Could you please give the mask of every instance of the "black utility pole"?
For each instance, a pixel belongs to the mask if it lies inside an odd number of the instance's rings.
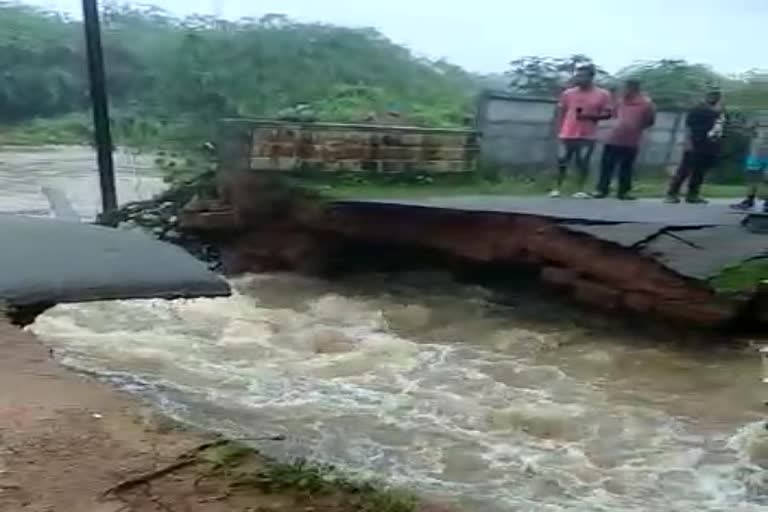
[[[117,199],[112,151],[113,149],[110,128],[107,93],[97,0],[82,0],[84,19],[84,25],[92,105],[95,143],[97,151],[101,193],[102,199],[102,213],[104,217],[117,209]]]

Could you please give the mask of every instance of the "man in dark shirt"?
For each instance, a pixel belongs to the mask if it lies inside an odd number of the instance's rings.
[[[701,197],[700,192],[706,171],[716,163],[723,131],[724,115],[720,103],[723,97],[719,90],[712,90],[705,96],[705,101],[689,111],[686,118],[686,145],[682,160],[671,182],[667,195],[666,203],[680,203],[679,195],[683,184],[688,180],[688,190],[686,196],[686,202],[693,204],[704,204],[708,202]]]

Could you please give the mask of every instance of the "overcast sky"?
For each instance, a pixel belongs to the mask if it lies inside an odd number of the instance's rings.
[[[374,26],[396,42],[406,45],[418,54],[434,58],[443,57],[472,71],[487,72],[504,71],[512,58],[529,55],[563,56],[583,52],[612,72],[634,61],[664,58],[681,58],[710,65],[722,72],[733,73],[756,68],[768,68],[768,0],[473,0],[387,0],[383,2],[360,0],[157,0],[147,2],[177,14],[220,14],[228,18],[248,16],[257,17],[269,13],[283,13],[299,20],[321,21],[350,26]],[[80,0],[25,0],[29,3],[71,12],[79,12]]]

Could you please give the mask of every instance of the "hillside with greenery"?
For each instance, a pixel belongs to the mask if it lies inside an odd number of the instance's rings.
[[[305,105],[313,120],[362,121],[372,113],[399,112],[404,123],[433,126],[460,126],[472,113],[474,96],[483,87],[504,87],[524,95],[554,97],[562,89],[576,64],[592,60],[583,54],[564,58],[526,57],[512,61],[506,74],[474,75],[450,63],[419,58],[373,29],[347,28],[318,23],[298,23],[280,15],[234,21],[198,16],[178,19],[157,8],[105,5],[103,9],[103,39],[117,143],[152,146],[178,139],[182,143],[206,138],[218,118],[278,116],[297,105]],[[63,15],[19,4],[0,2],[0,64],[3,75],[0,92],[0,141],[57,142],[81,142],[89,139],[88,88],[81,22]],[[738,110],[768,108],[768,75],[756,72],[728,78],[705,66],[674,60],[632,64],[613,76],[601,69],[598,80],[611,87],[628,77],[640,77],[661,108],[683,108],[698,100],[706,88],[716,83],[726,89],[728,105]]]
[[[470,110],[478,82],[468,73],[446,62],[417,58],[373,29],[355,29],[319,24],[296,23],[280,15],[230,22],[208,17],[177,19],[156,8],[106,7],[103,11],[103,37],[109,87],[118,135],[129,133],[132,139],[155,137],[162,131],[177,132],[180,125],[204,130],[215,119],[231,116],[273,116],[300,103],[308,105],[314,119],[361,122],[370,113],[399,112],[411,123],[429,125],[459,125]],[[0,88],[0,123],[22,123],[31,134],[47,131],[74,133],[87,127],[87,79],[81,23],[59,14],[21,5],[2,3],[0,7],[0,63],[4,72]],[[54,123],[33,120],[59,117]]]

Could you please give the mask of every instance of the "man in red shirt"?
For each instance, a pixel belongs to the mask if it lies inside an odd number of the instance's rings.
[[[582,65],[577,68],[574,78],[575,86],[564,91],[559,101],[557,124],[560,128],[559,135],[561,151],[558,161],[558,173],[556,187],[550,192],[550,197],[560,197],[569,164],[574,160],[578,171],[577,191],[573,198],[586,199],[592,197],[584,191],[589,173],[590,160],[594,150],[599,121],[612,118],[611,108],[612,102],[611,94],[606,90],[595,85],[594,80],[596,72],[594,65]]]
[[[643,132],[655,123],[655,107],[653,103],[646,95],[642,93],[639,80],[626,80],[623,97],[616,104],[616,123],[611,130],[606,139],[601,164],[601,171],[595,195],[596,198],[604,198],[609,195],[612,178],[617,167],[619,171],[617,197],[622,200],[630,200],[635,199],[629,195],[632,187],[633,169]]]

